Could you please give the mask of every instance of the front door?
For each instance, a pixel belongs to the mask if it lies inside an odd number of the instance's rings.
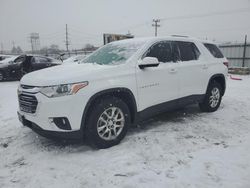
[[[157,58],[160,63],[158,67],[151,67],[140,69],[137,65],[136,70],[137,88],[138,92],[139,106],[139,111],[143,110],[149,107],[176,99],[179,97],[179,80],[178,76],[179,74],[176,65],[173,61],[171,42],[167,41],[163,41],[157,43],[153,45],[147,50],[142,58],[147,57],[153,57]],[[138,60],[141,61],[143,60]]]

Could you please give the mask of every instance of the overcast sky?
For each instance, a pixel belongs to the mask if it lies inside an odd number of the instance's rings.
[[[243,41],[245,33],[249,35],[250,42],[250,0],[0,0],[0,42],[5,50],[9,50],[13,46],[12,41],[24,50],[31,50],[28,38],[30,33],[35,32],[40,33],[40,39],[41,47],[53,44],[58,44],[60,48],[65,49],[65,24],[68,24],[70,43],[71,41],[70,49],[82,48],[87,42],[99,46],[103,43],[102,33],[117,33],[126,34],[128,31],[137,37],[150,36],[154,36],[154,29],[152,26],[152,19],[157,18],[161,19],[158,35],[161,36],[174,34],[189,35],[202,38],[214,39],[219,42],[230,41]]]

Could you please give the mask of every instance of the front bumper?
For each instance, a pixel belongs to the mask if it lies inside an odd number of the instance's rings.
[[[83,135],[81,130],[67,132],[55,131],[45,130],[43,129],[33,122],[30,121],[26,119],[24,115],[22,115],[18,112],[17,111],[20,122],[25,126],[28,127],[38,134],[44,137],[54,140],[61,140],[65,139],[70,140],[81,140],[83,137]]]
[[[35,92],[34,90],[28,88],[24,89],[18,91],[19,101],[19,109],[18,113],[22,116],[24,116],[26,120],[32,122],[42,128],[43,130],[61,132],[70,132],[80,130],[81,128],[82,119],[84,108],[86,105],[88,97],[81,93],[80,92],[74,95],[53,98],[49,98],[39,92]],[[68,129],[64,129],[57,124],[55,119],[65,118],[70,126]],[[26,102],[23,98],[27,99]]]

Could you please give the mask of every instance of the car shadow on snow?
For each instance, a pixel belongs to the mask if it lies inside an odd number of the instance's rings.
[[[190,105],[185,107],[162,113],[146,120],[139,122],[130,129],[129,134],[133,134],[137,132],[145,131],[153,129],[167,123],[185,123],[186,120],[191,120],[198,116],[198,115],[202,113],[199,109],[199,108],[195,103],[194,105]]]
[[[186,107],[163,113],[153,117],[144,121],[140,122],[133,126],[131,126],[128,132],[128,136],[132,136],[145,131],[157,129],[155,128],[162,126],[167,123],[184,123],[187,119],[191,120],[197,116],[201,113],[197,105],[191,105]],[[27,134],[27,138],[31,139],[32,143],[42,150],[49,151],[77,153],[78,152],[94,151],[96,150],[87,143],[86,139],[80,140],[53,140],[45,138],[41,136],[30,130]]]
[[[54,139],[49,139],[39,135],[31,130],[26,134],[29,134],[28,138],[32,140],[32,144],[36,144],[36,148],[40,148],[40,150],[48,151],[48,152],[52,151],[61,152],[72,152],[70,153],[78,152],[82,152],[94,150],[94,149],[89,146],[85,140],[86,139],[78,140],[72,140],[60,139],[52,140]]]

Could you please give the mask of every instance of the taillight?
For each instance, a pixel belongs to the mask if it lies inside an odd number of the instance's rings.
[[[223,62],[223,63],[227,68],[229,65],[229,63],[227,62]]]

